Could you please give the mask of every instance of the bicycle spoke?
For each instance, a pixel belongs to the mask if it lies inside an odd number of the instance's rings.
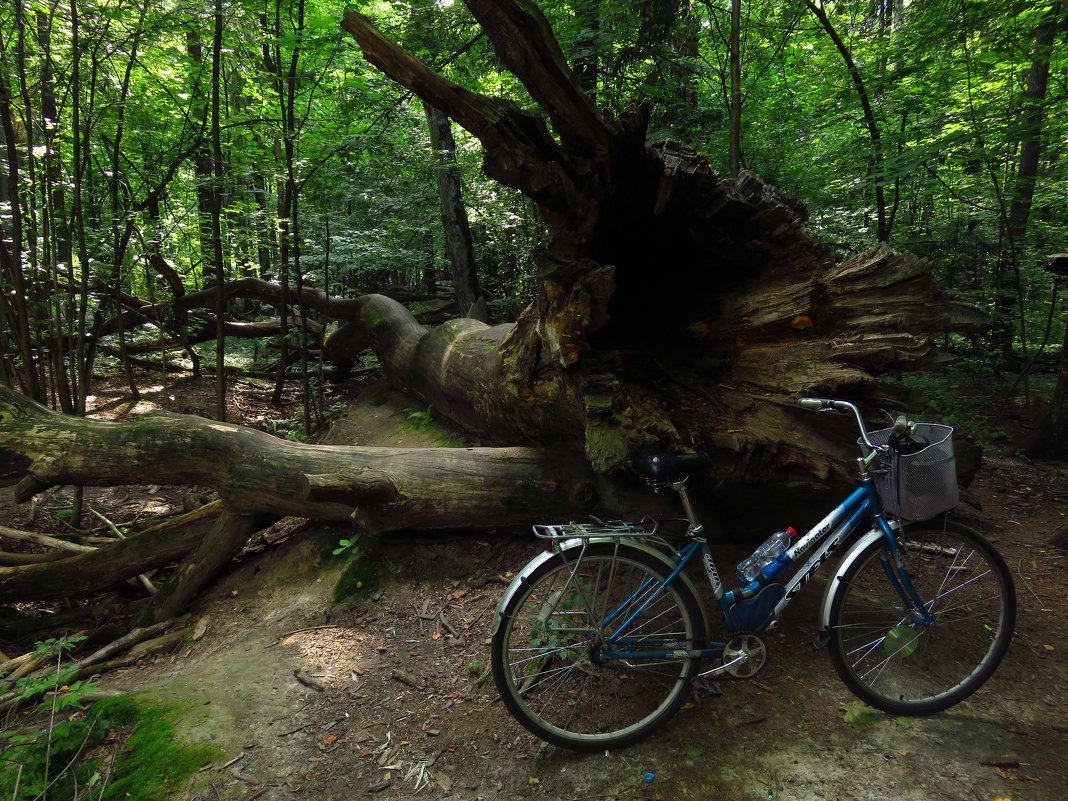
[[[666,650],[689,650],[697,647],[699,613],[696,599],[683,595],[675,583],[661,588],[668,569],[642,551],[624,547],[590,545],[579,560],[546,563],[543,574],[532,578],[507,613],[506,623],[494,639],[494,674],[506,703],[521,722],[544,739],[578,748],[608,747],[631,741],[669,717],[689,692],[689,678],[696,670],[695,659],[664,657]],[[660,651],[659,655],[646,659],[641,655]]]
[[[885,549],[881,542],[874,543],[855,561],[837,589],[832,606],[833,627],[830,654],[845,683],[861,698],[874,706],[905,715],[936,711],[958,702],[983,684],[1003,656],[1011,633],[1015,607],[1011,579],[1000,558],[973,533],[956,528],[932,529],[907,535],[902,560],[910,582],[930,619],[921,620],[905,612],[903,593],[888,579],[884,569]]]

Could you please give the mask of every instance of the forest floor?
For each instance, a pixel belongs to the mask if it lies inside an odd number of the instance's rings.
[[[508,716],[489,678],[489,631],[493,611],[510,577],[539,550],[530,534],[513,531],[394,535],[383,539],[372,557],[379,575],[356,600],[330,600],[344,563],[327,555],[344,532],[288,521],[256,537],[240,560],[197,601],[191,613],[204,635],[174,651],[98,678],[102,688],[140,692],[186,706],[177,731],[185,741],[213,743],[220,756],[179,798],[276,801],[287,799],[549,799],[556,801],[607,799],[796,799],[955,801],[1063,801],[1068,787],[1068,633],[1068,560],[1048,540],[1068,524],[1068,466],[988,453],[973,490],[983,506],[962,515],[1000,548],[1017,581],[1020,620],[1005,663],[981,692],[949,711],[924,719],[861,714],[824,654],[813,649],[821,582],[800,595],[768,637],[769,665],[751,681],[723,683],[723,697],[696,694],[673,720],[642,743],[610,753],[580,755],[541,744]],[[344,384],[335,400],[350,403],[322,441],[334,444],[442,446],[460,443],[426,420],[426,414],[370,376]],[[120,387],[100,388],[94,415],[116,419],[157,408],[211,414],[213,385],[187,381],[145,389],[141,403],[127,402]],[[114,521],[159,514],[190,502],[168,487],[92,489],[89,503]],[[263,427],[289,415],[270,406],[263,386],[236,384],[232,389],[233,420]],[[67,501],[61,489],[48,494],[34,507],[12,505],[9,491],[0,491],[0,520],[40,531]],[[745,545],[725,544],[713,548],[722,565],[744,556]]]

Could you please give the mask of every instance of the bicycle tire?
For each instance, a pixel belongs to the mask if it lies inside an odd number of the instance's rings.
[[[597,543],[589,545],[576,563],[577,547],[551,557],[534,571],[502,611],[501,621],[491,641],[493,677],[506,707],[521,724],[544,741],[577,751],[597,751],[625,746],[645,736],[668,720],[686,700],[700,660],[696,658],[641,660],[641,648],[682,649],[703,647],[703,619],[697,597],[681,580],[665,586],[622,633],[633,646],[634,655],[627,661],[600,657],[606,631],[611,633],[644,599],[631,597],[647,579],[659,584],[670,574],[666,566],[646,551],[625,545]],[[606,609],[628,609],[605,627]]]
[[[1015,623],[1016,607],[1014,581],[1000,554],[977,532],[952,520],[907,525],[900,536],[902,559],[918,595],[935,620],[927,624],[912,621],[883,564],[890,556],[885,540],[874,541],[851,563],[832,599],[829,619],[831,627],[830,658],[840,678],[857,697],[874,708],[898,715],[926,715],[946,709],[969,697],[989,679],[1008,649]]]

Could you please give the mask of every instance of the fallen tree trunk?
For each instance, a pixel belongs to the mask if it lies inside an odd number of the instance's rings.
[[[61,415],[0,386],[0,486],[14,486],[18,502],[56,485],[107,486],[143,483],[147,475],[159,484],[208,486],[219,492],[220,502],[109,546],[60,560],[31,565],[0,567],[0,602],[43,600],[98,591],[151,568],[181,560],[178,569],[140,614],[141,623],[160,621],[176,614],[242,549],[250,534],[284,515],[346,522],[360,532],[377,533],[402,529],[485,528],[559,517],[568,519],[594,504],[597,478],[583,457],[557,448],[394,448],[319,446],[286,441],[256,430],[188,415],[156,414],[122,424]]]
[[[216,523],[221,513],[221,504],[216,502],[111,544],[62,559],[30,565],[0,567],[0,603],[39,601],[71,596],[85,595],[107,589],[130,577],[181,560],[195,548]]]
[[[217,491],[227,512],[239,515],[285,515],[348,522],[367,532],[505,525],[548,514],[571,513],[593,501],[595,476],[581,456],[550,448],[399,448],[320,446],[287,441],[256,430],[188,415],[155,414],[130,422],[112,423],[61,415],[0,386],[0,486],[15,486],[16,500],[21,502],[55,485],[111,486],[143,483],[147,475],[159,484],[208,486]]]
[[[936,287],[924,262],[881,245],[839,266],[805,227],[804,206],[749,174],[723,181],[695,151],[675,141],[646,144],[647,106],[616,115],[595,107],[570,70],[539,7],[529,0],[465,0],[504,65],[524,84],[549,121],[504,98],[480,96],[431,71],[350,8],[341,25],[358,42],[365,58],[422,99],[445,112],[482,142],[486,175],[521,191],[537,203],[548,228],[548,245],[534,256],[539,278],[537,297],[513,326],[489,328],[460,320],[426,333],[398,312],[358,314],[324,346],[324,356],[337,359],[350,348],[372,345],[391,379],[473,430],[542,441],[555,438],[581,443],[594,468],[602,472],[620,465],[635,448],[654,446],[703,451],[714,459],[718,484],[843,480],[853,439],[792,407],[800,393],[844,397],[870,407],[900,407],[902,390],[880,378],[889,372],[937,365],[942,357],[924,332],[984,329],[988,321],[977,309],[953,301]]]

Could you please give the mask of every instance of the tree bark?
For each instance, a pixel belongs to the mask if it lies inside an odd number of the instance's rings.
[[[729,138],[728,153],[729,173],[731,177],[737,177],[742,169],[741,129],[743,96],[741,82],[741,40],[740,36],[742,12],[740,0],[731,0],[730,11],[730,22],[728,48],[729,52]]]
[[[485,320],[485,314],[480,315],[474,312],[476,304],[481,298],[469,223],[461,192],[460,176],[456,161],[456,147],[449,118],[431,104],[423,103],[432,148],[435,152],[436,176],[444,235],[454,284],[457,303],[462,316]]]
[[[141,625],[149,625],[170,619],[179,614],[204,586],[234,557],[241,551],[250,535],[277,519],[269,516],[244,515],[223,511],[218,517],[211,528],[191,553],[184,559],[170,578],[138,618]]]
[[[848,46],[842,39],[830,20],[822,4],[822,0],[818,3],[813,0],[805,0],[806,4],[830,38],[838,51],[849,73],[860,103],[872,150],[872,176],[877,222],[877,239],[881,242],[888,242],[890,235],[883,184],[884,176],[884,150],[880,128],[870,101],[866,84]]]
[[[222,505],[217,502],[121,540],[112,545],[89,550],[60,560],[32,565],[0,567],[0,603],[25,602],[83,595],[104,590],[130,577],[174,562],[183,558],[198,545],[220,517]]]
[[[479,527],[524,523],[544,515],[571,514],[592,502],[595,478],[582,458],[561,450],[529,448],[366,448],[310,445],[283,440],[260,431],[188,415],[154,414],[133,422],[114,423],[63,416],[0,387],[0,486],[13,486],[19,503],[54,485],[108,486],[143,483],[145,475],[162,484],[209,486],[217,491],[227,512],[236,516],[283,515],[349,522],[370,533],[398,530]]]
[[[582,441],[587,456],[598,472],[615,468],[636,448],[655,446],[711,453],[719,483],[839,477],[846,445],[831,445],[821,423],[792,409],[793,398],[802,393],[835,395],[875,406],[900,403],[900,391],[879,378],[889,371],[937,363],[941,357],[922,332],[984,329],[987,320],[976,309],[953,302],[935,287],[924,262],[881,246],[840,266],[805,228],[803,206],[744,171],[735,180],[722,180],[694,150],[672,141],[646,146],[647,107],[616,115],[597,110],[570,71],[538,7],[528,0],[466,0],[501,60],[527,88],[552,124],[504,99],[480,96],[430,71],[350,9],[341,25],[358,41],[366,58],[423,100],[439,107],[483,142],[485,173],[535,199],[549,230],[548,246],[534,256],[540,281],[536,300],[511,328],[482,329],[461,321],[424,335],[398,319],[374,321],[374,347],[393,380],[382,346],[416,357],[423,343],[465,343],[464,355],[446,364],[446,347],[428,361],[400,358],[401,386],[426,397],[426,380],[455,388],[442,410],[468,427],[491,418],[488,428],[541,441],[552,437]],[[367,343],[352,334],[362,324],[353,320],[342,335],[353,343]],[[434,375],[415,376],[433,365]]]
[[[1063,0],[1055,0],[1050,6],[1036,30],[1034,36],[1034,48],[1031,65],[1028,69],[1019,117],[1020,147],[1018,163],[1011,194],[1012,198],[1006,227],[1008,235],[1013,242],[1019,242],[1026,232],[1037,178],[1042,145],[1042,133],[1044,117],[1044,102],[1047,90],[1053,47],[1059,25],[1068,15],[1068,4]]]

